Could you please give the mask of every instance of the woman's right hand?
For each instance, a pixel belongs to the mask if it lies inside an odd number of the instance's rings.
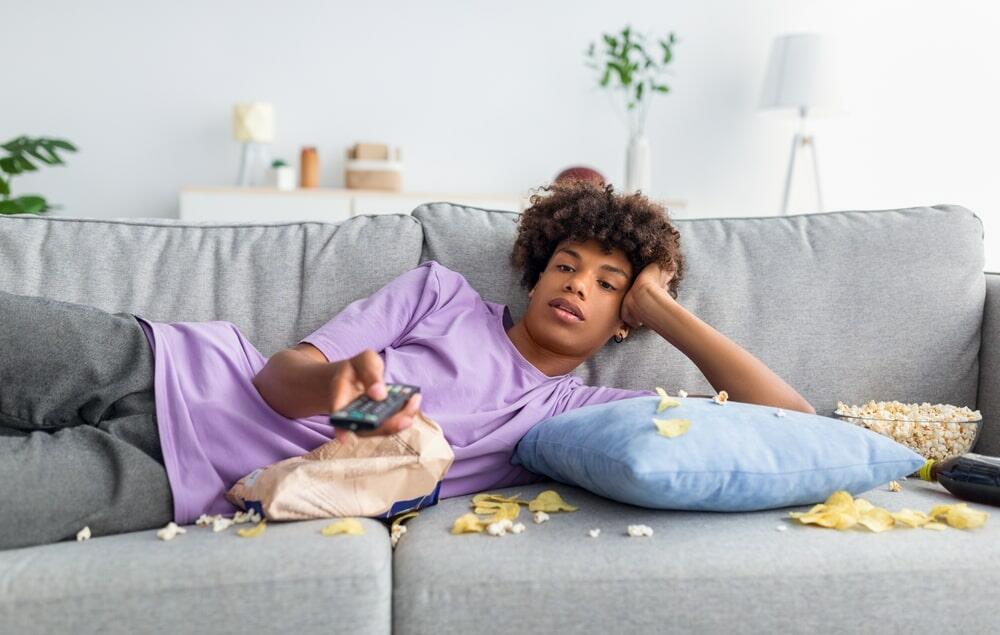
[[[384,362],[374,350],[367,349],[353,357],[336,363],[338,365],[331,383],[331,413],[341,409],[363,394],[367,394],[371,398],[377,400],[385,399],[388,393],[383,379]],[[347,438],[341,435],[356,434],[363,437],[381,435],[391,435],[410,427],[419,409],[421,394],[417,393],[408,400],[402,409],[392,415],[374,430],[353,432],[342,428],[335,428],[335,438],[340,439]]]

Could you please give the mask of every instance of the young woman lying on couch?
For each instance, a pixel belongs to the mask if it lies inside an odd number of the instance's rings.
[[[381,400],[387,382],[418,384],[422,390],[375,432],[335,434],[392,434],[411,425],[418,407],[441,426],[456,456],[439,490],[441,498],[532,482],[541,478],[509,462],[517,442],[535,423],[574,408],[655,393],[582,384],[571,372],[610,341],[623,342],[634,328],[651,328],[692,360],[716,390],[726,389],[731,399],[814,413],[809,403],[764,364],[675,301],[685,268],[678,235],[663,207],[639,194],[623,195],[586,181],[559,181],[535,195],[521,216],[511,259],[530,298],[525,315],[515,324],[506,305],[485,301],[461,274],[430,260],[402,274],[369,297],[357,300],[296,344],[265,359],[231,322],[154,322],[130,313],[109,313],[85,305],[0,293],[0,455],[0,549],[71,539],[85,525],[97,536],[194,522],[201,514],[232,514],[236,509],[223,495],[238,480],[255,469],[309,451],[334,437],[326,416],[365,392]]]

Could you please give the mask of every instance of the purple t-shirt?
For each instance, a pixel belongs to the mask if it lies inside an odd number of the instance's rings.
[[[384,360],[384,381],[420,385],[422,394],[421,411],[440,425],[456,456],[441,486],[440,498],[529,483],[543,478],[509,462],[518,441],[536,423],[574,408],[657,393],[586,385],[575,375],[546,376],[521,355],[505,331],[514,325],[507,305],[485,301],[461,275],[434,261],[425,261],[365,298],[354,301],[317,330],[301,340],[317,347],[331,361],[343,360],[371,348]],[[202,513],[233,513],[236,508],[223,498],[229,487],[251,471],[289,457],[302,455],[333,437],[325,414],[291,420],[270,409],[251,382],[267,360],[232,323],[221,321],[158,323],[138,317],[154,348],[156,409],[164,458],[174,500],[176,522],[191,523]]]

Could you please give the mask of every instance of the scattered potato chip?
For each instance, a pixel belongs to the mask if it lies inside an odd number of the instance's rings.
[[[875,507],[863,513],[857,522],[872,531],[879,532],[892,528],[895,524],[895,518],[886,510],[881,508]]]
[[[404,521],[419,515],[419,511],[410,511],[396,516],[393,520],[390,527],[390,536],[391,546],[395,547],[402,534],[407,531],[407,527],[401,523]]]
[[[898,481],[893,480],[888,483],[888,490],[894,492],[899,492],[903,489]]]
[[[481,533],[485,528],[483,522],[479,517],[472,513],[467,513],[460,517],[455,521],[451,530],[452,534],[470,533],[475,532]]]
[[[803,524],[813,524],[843,530],[858,524],[876,532],[884,531],[897,525],[901,525],[939,530],[949,526],[962,529],[972,529],[982,526],[988,518],[988,513],[969,508],[966,503],[934,506],[929,514],[905,508],[898,512],[894,513],[873,505],[864,499],[853,499],[847,491],[839,490],[830,495],[825,503],[816,505],[807,512],[789,512],[789,516],[798,520]],[[944,519],[947,525],[937,520]]]
[[[661,387],[657,386],[656,391],[660,397],[656,412],[659,413],[666,409],[666,408],[680,406],[680,402],[670,397],[666,391]]]
[[[342,534],[351,535],[364,535],[365,531],[363,526],[357,518],[345,518],[329,524],[321,529],[321,534],[325,536],[330,536]]]
[[[660,435],[671,438],[685,434],[689,429],[692,422],[688,419],[661,419],[653,418],[653,421]]]
[[[251,527],[238,529],[237,533],[242,537],[258,537],[264,533],[266,529],[266,521],[262,521]]]
[[[723,390],[717,393],[712,399],[714,402],[720,405],[724,405],[728,400],[728,395],[727,391]]]
[[[504,497],[497,494],[482,493],[474,496],[472,500],[473,504],[476,505],[494,503],[501,503],[512,502],[517,503],[526,502],[519,499],[519,494],[509,497]]]
[[[76,535],[76,541],[82,541],[87,540],[91,538],[91,531],[88,525],[83,528]]]
[[[547,490],[540,493],[536,498],[529,502],[529,510],[534,512],[537,511],[551,512],[564,511],[577,511],[578,507],[571,505],[564,501],[556,491],[552,490]]]
[[[892,515],[896,521],[910,527],[920,527],[933,520],[926,514],[919,511],[904,508]]]
[[[965,503],[956,503],[958,504],[936,506],[931,510],[930,515],[933,519],[938,520],[942,517],[949,526],[961,529],[972,529],[980,527],[985,523],[989,513],[972,509]]]

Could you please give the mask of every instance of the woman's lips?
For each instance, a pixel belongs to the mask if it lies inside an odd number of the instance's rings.
[[[578,323],[582,321],[579,318],[573,314],[558,307],[550,306],[550,308],[556,315],[560,319],[566,322],[571,322]]]

